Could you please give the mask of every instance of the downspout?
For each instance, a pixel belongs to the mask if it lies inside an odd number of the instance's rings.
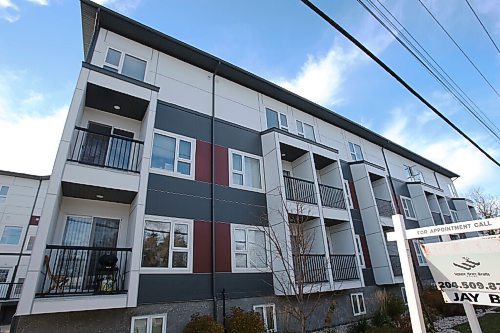
[[[215,243],[216,239],[215,235],[216,231],[215,218],[215,151],[215,84],[215,78],[221,63],[220,60],[217,64],[213,73],[212,82],[212,106],[211,129],[211,221],[212,227],[211,242],[212,250],[211,248],[212,260],[212,287],[213,309],[213,316],[215,321],[217,321],[217,305],[216,282],[216,248]]]
[[[7,292],[7,297],[10,297],[17,273],[23,253],[27,238],[31,220],[32,217],[38,200],[39,193],[41,186],[42,182],[42,178],[39,178],[39,182],[34,202],[32,207],[31,212],[26,230],[24,234],[22,243],[21,248],[18,254],[17,262],[14,268],[11,280]]]
[[[398,214],[402,214],[402,210],[400,206],[399,201],[397,200],[395,188],[394,186],[392,177],[390,171],[389,166],[387,162],[386,156],[384,152],[384,148],[382,146],[382,152],[384,160],[385,166],[387,170],[389,178],[389,182],[392,193],[392,197],[394,201],[396,209],[396,213]]]

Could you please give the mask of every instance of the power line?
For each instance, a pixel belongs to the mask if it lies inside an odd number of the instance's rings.
[[[413,36],[382,3],[378,0],[377,1],[388,13],[416,43],[422,50],[432,61],[432,62],[423,54],[420,51],[390,19],[370,0],[366,0],[385,20],[389,24],[398,32],[401,38],[383,22],[381,18],[374,13],[362,0],[357,0],[359,4],[370,13],[387,31],[391,33],[396,40],[440,83],[466,110],[474,116],[474,118],[499,140],[500,140],[498,133],[487,124],[484,119],[473,110],[471,103],[475,106],[479,113],[480,113],[498,130],[496,126],[479,108],[470,98],[423,47]],[[433,61],[441,71],[438,70],[432,63]],[[456,86],[460,92],[457,91],[454,86]]]
[[[476,70],[492,89],[496,94],[500,98],[500,94],[494,87],[490,82],[479,69],[476,65],[465,52],[455,40],[444,27],[428,8],[421,0],[417,1],[423,6],[426,11],[433,19],[445,33],[452,41],[455,45],[461,52]]]
[[[444,121],[467,140],[480,151],[489,159],[494,162],[499,167],[500,163],[497,161],[482,148],[473,140],[438,110],[424,98],[408,84],[403,79],[355,38],[330,17],[308,0],[299,0],[301,1],[329,24],[360,49],[380,66],[425,105],[429,108]]]
[[[469,8],[470,8],[477,20],[480,24],[485,32],[496,49],[498,53],[500,53],[500,49],[499,48],[488,31],[483,23],[473,8],[468,0],[465,0]]]

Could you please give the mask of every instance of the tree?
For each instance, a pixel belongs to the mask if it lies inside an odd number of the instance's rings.
[[[468,194],[468,195],[475,205],[478,211],[479,216],[484,219],[496,217],[500,216],[500,198],[484,192],[482,188],[478,187],[473,187]]]

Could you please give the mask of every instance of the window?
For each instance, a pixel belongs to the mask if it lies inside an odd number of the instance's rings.
[[[26,251],[32,251],[36,237],[37,236],[30,236],[27,243],[26,247]]]
[[[408,219],[414,220],[418,219],[416,217],[415,211],[413,206],[412,201],[410,198],[401,196],[401,200],[405,216]]]
[[[297,120],[296,121],[298,135],[305,138],[310,140],[315,141],[314,127],[313,126],[301,121]]]
[[[19,242],[22,230],[22,227],[12,226],[5,226],[3,233],[0,239],[0,244],[17,245]]]
[[[449,184],[449,182],[447,185],[450,192],[453,197],[458,197],[458,194],[453,184]]]
[[[269,128],[279,128],[283,130],[288,131],[288,124],[287,117],[285,114],[276,112],[276,111],[266,108],[266,112],[267,126]]]
[[[190,222],[181,222],[177,220],[166,220],[146,219],[144,231],[143,242],[142,267],[166,268],[185,271],[190,270],[191,262],[191,241],[192,227]]]
[[[119,73],[138,80],[143,81],[145,76],[146,66],[147,62],[138,58],[111,48],[109,48],[105,59],[105,63],[102,67],[114,72]]]
[[[9,190],[9,186],[0,186],[0,203],[2,203],[6,201],[7,195]]]
[[[356,294],[351,294],[351,300],[353,312],[354,316],[358,316],[366,313],[366,312],[363,293],[354,293]]]
[[[10,270],[9,268],[1,268],[0,271],[0,283],[3,283],[8,282],[8,278]]]
[[[457,211],[453,210],[450,210],[450,212],[452,216],[453,222],[458,222],[460,221],[458,215]]]
[[[163,133],[154,133],[153,149],[151,163],[151,167],[156,169],[163,170],[170,174],[175,174],[185,177],[194,178],[193,161],[195,143],[193,139],[174,136],[173,134],[161,132]]]
[[[407,304],[408,303],[407,298],[406,290],[405,287],[401,287],[401,291],[402,297],[404,304]]]
[[[351,142],[349,142],[348,141],[351,158],[354,161],[364,160],[363,156],[361,148],[358,144],[355,144]]]
[[[427,266],[427,263],[425,258],[422,252],[420,245],[421,242],[418,240],[413,240],[413,244],[415,249],[415,253],[419,264],[419,266]]]
[[[261,190],[263,181],[261,172],[262,168],[262,159],[257,156],[232,151],[230,154],[230,167],[231,173],[230,182],[231,186],[240,188]]]
[[[408,181],[417,182],[415,181],[425,182],[423,175],[416,167],[417,166],[413,166],[403,165],[406,178]]]
[[[346,180],[344,180],[343,183],[344,183],[344,187],[346,194],[347,198],[347,202],[350,209],[352,209],[354,208],[352,198],[350,189],[349,184],[350,183]]]
[[[273,304],[268,304],[264,305],[256,305],[252,308],[255,312],[259,313],[263,320],[266,329],[265,333],[268,333],[277,332],[275,305]]]
[[[150,315],[152,316],[137,317],[133,317],[131,327],[131,333],[166,333],[166,315]]]
[[[248,228],[246,229],[237,227],[233,229],[233,250],[234,254],[233,267],[236,269],[264,269],[268,268],[267,252],[266,247],[266,240],[265,233],[260,230]]]
[[[360,237],[359,235],[355,235],[354,241],[355,239],[355,245],[356,253],[358,257],[360,266],[362,268],[366,268],[364,259],[364,255],[361,242]]]

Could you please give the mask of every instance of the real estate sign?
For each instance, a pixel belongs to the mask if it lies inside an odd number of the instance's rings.
[[[426,259],[438,289],[442,291],[445,302],[454,303],[465,303],[494,306],[500,306],[500,236],[488,236],[468,239],[436,243],[421,244],[422,252]]]

